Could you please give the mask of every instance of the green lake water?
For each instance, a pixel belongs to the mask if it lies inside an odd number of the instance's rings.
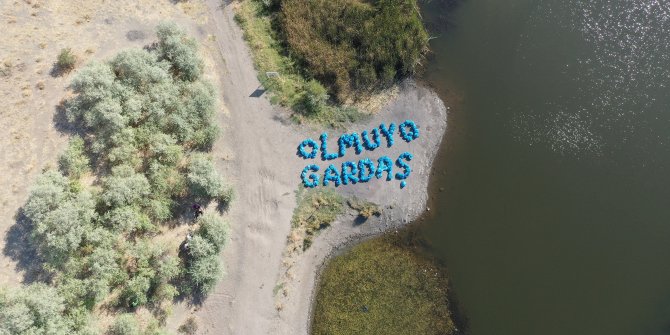
[[[418,229],[428,242],[432,254],[446,265],[461,314],[466,318],[470,335],[587,335],[670,334],[670,2],[663,0],[593,0],[589,1],[465,0],[452,6],[443,1],[434,0],[423,4],[422,13],[433,37],[430,56],[423,76],[450,105],[449,129],[437,161],[431,185],[431,209]]]

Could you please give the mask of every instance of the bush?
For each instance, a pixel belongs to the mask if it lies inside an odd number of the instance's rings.
[[[336,219],[338,215],[342,213],[343,205],[343,197],[333,190],[328,188],[318,189],[300,190],[297,196],[297,205],[293,213],[292,222],[293,227],[303,227],[308,234],[312,234],[318,230],[327,227]]]
[[[109,335],[139,335],[141,334],[139,325],[134,315],[132,314],[123,314],[118,316],[112,325],[109,329],[107,333]]]
[[[308,115],[312,115],[321,113],[327,106],[328,96],[327,91],[319,82],[315,80],[311,80],[304,85],[304,90],[303,95],[301,99],[301,103],[302,107],[304,113]]]
[[[128,233],[136,231],[145,231],[150,230],[154,227],[148,216],[140,211],[140,207],[130,205],[109,209],[103,216],[103,221],[111,228],[115,231]]]
[[[56,65],[60,71],[64,72],[68,72],[74,69],[77,59],[75,55],[72,52],[70,48],[63,48],[60,52],[57,58]]]
[[[59,167],[64,174],[74,179],[79,179],[81,175],[89,171],[89,160],[85,152],[85,145],[83,140],[80,136],[75,136],[70,141],[64,154],[61,155],[59,159]]]
[[[158,32],[160,40],[155,49],[123,51],[107,63],[92,63],[82,69],[72,81],[73,97],[65,103],[67,120],[83,131],[82,137],[74,137],[59,161],[60,172],[49,170],[39,177],[23,209],[24,214],[31,222],[31,238],[41,259],[46,260],[43,271],[58,292],[40,291],[34,295],[45,299],[41,304],[11,295],[0,294],[0,334],[93,334],[85,327],[92,310],[97,310],[102,302],[113,306],[112,291],[117,307],[137,307],[150,304],[155,317],[164,318],[168,304],[178,292],[173,283],[177,276],[188,276],[197,292],[207,292],[222,275],[218,255],[227,235],[221,219],[205,216],[193,250],[197,257],[189,257],[187,265],[157,244],[155,223],[174,218],[172,210],[176,202],[193,197],[192,189],[210,198],[224,199],[232,197],[232,193],[224,187],[207,154],[200,152],[187,157],[185,153],[210,147],[218,135],[218,129],[213,121],[217,104],[214,86],[201,80],[202,62],[197,56],[194,40],[187,37],[173,25],[162,25]],[[108,330],[109,334],[132,334],[153,335],[164,334],[155,318],[141,328],[131,315],[121,315]],[[101,184],[81,185],[79,180],[95,159],[95,176]],[[198,249],[198,240],[203,241],[202,248]]]
[[[76,330],[66,315],[66,308],[62,297],[59,296],[55,289],[41,283],[30,285],[18,290],[14,290],[10,292],[0,292],[0,333],[5,334],[70,334]]]
[[[381,211],[379,207],[375,204],[371,202],[367,201],[360,200],[360,199],[355,198],[353,199],[348,199],[347,203],[349,207],[357,211],[360,217],[366,220],[373,216],[377,216],[381,215]]]
[[[218,254],[192,260],[186,270],[192,289],[201,294],[206,294],[210,292],[221,277],[222,275],[222,271],[220,263],[218,259]]]
[[[181,334],[188,335],[193,335],[197,334],[198,326],[195,319],[196,318],[190,317],[178,328],[178,330]]]
[[[24,213],[32,222],[34,226],[31,236],[37,247],[40,256],[56,268],[61,267],[67,260],[79,247],[88,233],[92,230],[92,222],[96,218],[95,207],[95,202],[91,194],[87,192],[80,192],[73,190],[68,179],[56,171],[47,171],[37,179],[37,183],[32,189],[28,200],[24,208]]]
[[[107,177],[103,182],[103,191],[101,195],[101,201],[107,206],[112,208],[131,205],[143,205],[147,203],[146,199],[150,194],[150,184],[144,175],[136,173],[131,166],[124,165],[113,168],[111,176]]]
[[[220,216],[213,212],[207,212],[198,219],[200,226],[197,232],[197,236],[201,236],[211,243],[216,249],[217,254],[221,250],[222,250],[228,238],[229,232],[229,225]]]
[[[197,153],[191,155],[188,169],[187,180],[191,193],[196,196],[208,199],[218,198],[225,190],[222,179],[216,170],[210,158],[206,155]]]
[[[197,55],[197,44],[193,38],[188,38],[184,32],[175,23],[160,23],[157,28],[157,35],[159,39],[157,51],[159,59],[169,61],[173,71],[180,79],[184,80],[193,81],[199,78],[202,73],[203,63]]]
[[[195,261],[207,257],[214,255],[217,255],[218,251],[216,246],[211,242],[207,239],[199,235],[195,235],[189,242],[189,256]]]
[[[338,127],[343,124],[361,119],[365,115],[353,107],[337,106],[331,103],[328,95],[322,84],[315,80],[311,80],[313,76],[306,77],[299,60],[295,59],[293,51],[286,48],[287,43],[282,39],[283,33],[276,14],[280,9],[282,0],[244,1],[236,11],[235,18],[244,30],[245,37],[251,50],[255,65],[258,70],[258,78],[265,88],[272,94],[270,102],[291,108],[296,113],[292,116],[296,122],[306,122],[316,123],[329,127]],[[266,77],[265,73],[270,71],[280,73],[280,79]]]
[[[212,212],[206,212],[199,220],[200,227],[196,232],[194,237],[189,241],[188,258],[186,261],[187,266],[185,274],[191,290],[203,294],[207,294],[211,290],[222,275],[221,266],[218,256],[227,241],[228,233],[228,225],[220,216]]]

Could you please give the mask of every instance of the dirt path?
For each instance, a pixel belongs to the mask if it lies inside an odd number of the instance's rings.
[[[381,123],[400,122],[410,118],[421,126],[421,139],[408,144],[397,138],[395,146],[357,157],[349,153],[345,159],[354,160],[366,157],[374,159],[386,154],[394,160],[403,150],[414,153],[413,172],[406,188],[401,190],[397,181],[388,182],[375,180],[366,184],[339,188],[342,192],[375,202],[384,208],[382,218],[360,225],[353,225],[353,216],[344,216],[318,238],[307,252],[291,258],[283,258],[301,170],[305,165],[313,163],[324,165],[321,161],[309,162],[295,156],[296,145],[306,137],[318,138],[320,132],[282,122],[284,112],[270,104],[265,96],[251,97],[252,92],[260,87],[247,46],[242,38],[242,33],[234,21],[232,5],[221,5],[220,0],[207,0],[210,13],[206,31],[214,36],[220,50],[220,73],[225,105],[229,115],[219,117],[224,129],[223,144],[215,148],[215,156],[227,158],[219,161],[219,167],[233,179],[238,196],[230,212],[232,227],[231,239],[222,256],[227,268],[227,276],[195,313],[204,334],[308,334],[311,301],[318,268],[337,247],[360,236],[373,235],[411,221],[423,211],[427,199],[426,190],[431,163],[446,127],[446,112],[443,104],[433,92],[410,83],[405,84],[396,99],[389,104],[373,120],[351,128],[359,132],[376,127]],[[193,311],[193,307],[178,305],[167,327],[174,329]],[[330,131],[331,137],[339,138],[339,133]],[[332,161],[336,166],[344,160]]]

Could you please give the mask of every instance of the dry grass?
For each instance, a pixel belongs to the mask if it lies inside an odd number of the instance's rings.
[[[297,233],[297,237],[292,239],[298,241],[302,240],[302,249],[305,250],[311,245],[313,237],[322,229],[327,228],[343,211],[344,198],[331,188],[308,189],[307,190],[300,188],[297,194],[297,206],[294,211],[292,222],[294,237]]]

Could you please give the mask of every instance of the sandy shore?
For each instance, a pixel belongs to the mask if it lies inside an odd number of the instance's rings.
[[[300,185],[300,173],[305,165],[313,163],[326,167],[321,160],[307,161],[295,156],[297,144],[306,137],[317,138],[322,131],[285,122],[287,112],[270,104],[265,96],[251,97],[252,92],[260,87],[248,49],[233,18],[233,5],[221,5],[219,0],[209,0],[210,18],[207,24],[208,33],[215,36],[221,53],[221,79],[225,106],[230,112],[228,116],[221,116],[224,132],[220,147],[215,148],[215,156],[228,158],[217,163],[235,185],[238,197],[230,213],[232,224],[231,240],[222,255],[227,268],[227,275],[201,307],[181,305],[176,307],[174,316],[169,320],[168,327],[174,329],[190,314],[195,314],[203,332],[209,334],[307,334],[309,330],[309,317],[318,269],[332,252],[349,241],[395,229],[413,220],[424,210],[427,199],[427,186],[431,165],[446,128],[446,109],[435,93],[410,81],[403,84],[397,97],[391,101],[371,120],[353,126],[348,130],[359,132],[377,127],[381,123],[399,123],[411,118],[421,127],[421,137],[409,144],[397,138],[393,148],[382,148],[356,156],[352,153],[331,163],[337,165],[345,160],[356,160],[366,157],[373,159],[386,155],[394,159],[403,151],[409,151],[415,156],[411,164],[413,171],[406,188],[400,189],[399,182],[374,180],[366,184],[340,187],[342,193],[375,202],[384,209],[381,217],[356,226],[353,214],[344,215],[317,238],[310,249],[294,257],[284,257],[292,212],[295,205],[295,192]],[[339,138],[340,132],[329,131],[331,138]]]

